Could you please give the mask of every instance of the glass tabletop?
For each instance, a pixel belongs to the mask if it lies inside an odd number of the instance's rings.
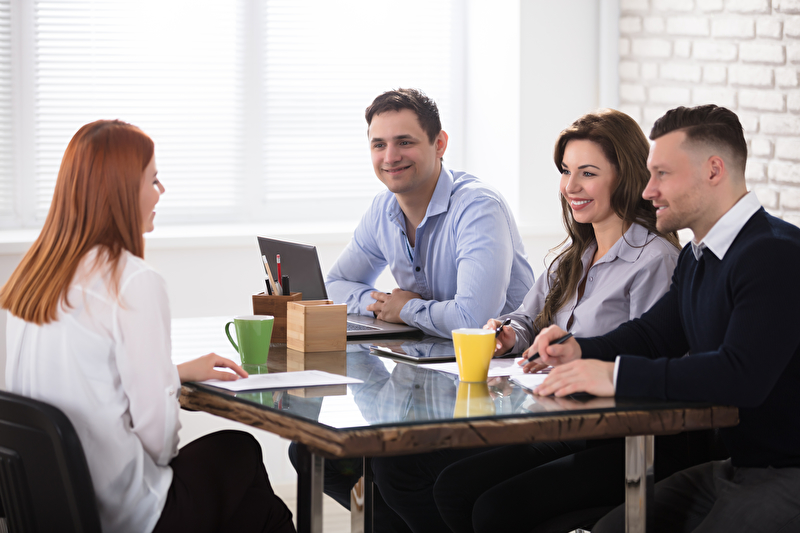
[[[485,383],[463,383],[454,375],[430,369],[424,364],[410,363],[371,353],[370,346],[375,339],[348,342],[346,351],[306,353],[288,349],[285,345],[272,345],[266,365],[244,367],[251,373],[268,373],[307,370],[320,370],[363,380],[359,384],[238,392],[233,392],[201,384],[195,384],[207,392],[262,409],[276,410],[288,416],[340,430],[372,427],[465,421],[498,418],[547,416],[569,414],[704,407],[703,404],[642,399],[627,400],[579,395],[563,398],[536,396],[505,378],[493,378]],[[222,332],[227,318],[200,318],[173,320],[173,360],[177,363],[212,351],[238,362],[238,355]],[[380,339],[412,351],[425,340],[420,338]]]

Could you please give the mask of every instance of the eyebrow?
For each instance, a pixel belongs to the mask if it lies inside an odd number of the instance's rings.
[[[415,139],[412,135],[408,134],[401,134],[403,135],[398,135],[393,137],[392,139],[395,140],[413,140]],[[376,142],[385,142],[385,139],[376,137],[371,139],[370,140],[371,143]]]
[[[601,170],[601,168],[595,165],[590,164],[586,164],[578,167],[578,170],[590,167],[592,167],[598,170]],[[568,165],[567,165],[562,161],[561,165],[563,166],[561,167],[569,168]]]

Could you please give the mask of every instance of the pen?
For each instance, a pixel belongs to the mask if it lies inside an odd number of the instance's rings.
[[[550,343],[552,345],[562,344],[573,336],[571,332],[557,339]],[[520,364],[523,365],[532,363],[535,359],[539,357],[539,353],[537,351],[525,361]]]
[[[268,292],[274,295],[278,295],[275,287],[273,283],[273,279],[269,265],[266,256],[262,254],[262,260],[265,270],[267,277],[266,282],[268,286]]]
[[[511,321],[511,318],[506,318],[495,330],[495,336],[497,337],[501,332],[504,326],[510,325]]]

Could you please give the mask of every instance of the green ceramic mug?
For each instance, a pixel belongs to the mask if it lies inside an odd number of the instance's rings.
[[[267,360],[270,344],[274,321],[274,317],[267,315],[245,315],[234,317],[233,321],[228,322],[225,326],[225,333],[233,346],[239,354],[242,365],[265,365]],[[229,328],[231,324],[235,325],[238,346],[231,336]]]

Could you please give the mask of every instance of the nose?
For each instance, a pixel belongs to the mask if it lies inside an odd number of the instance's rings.
[[[573,174],[568,176],[564,176],[567,182],[564,185],[564,191],[570,194],[574,194],[580,191],[581,187],[578,181]]]
[[[384,161],[388,164],[392,164],[400,160],[402,156],[401,156],[399,148],[392,144],[388,144],[384,152]]]
[[[657,192],[657,188],[654,181],[653,177],[651,176],[642,194],[643,199],[647,200],[652,201],[658,196]]]

